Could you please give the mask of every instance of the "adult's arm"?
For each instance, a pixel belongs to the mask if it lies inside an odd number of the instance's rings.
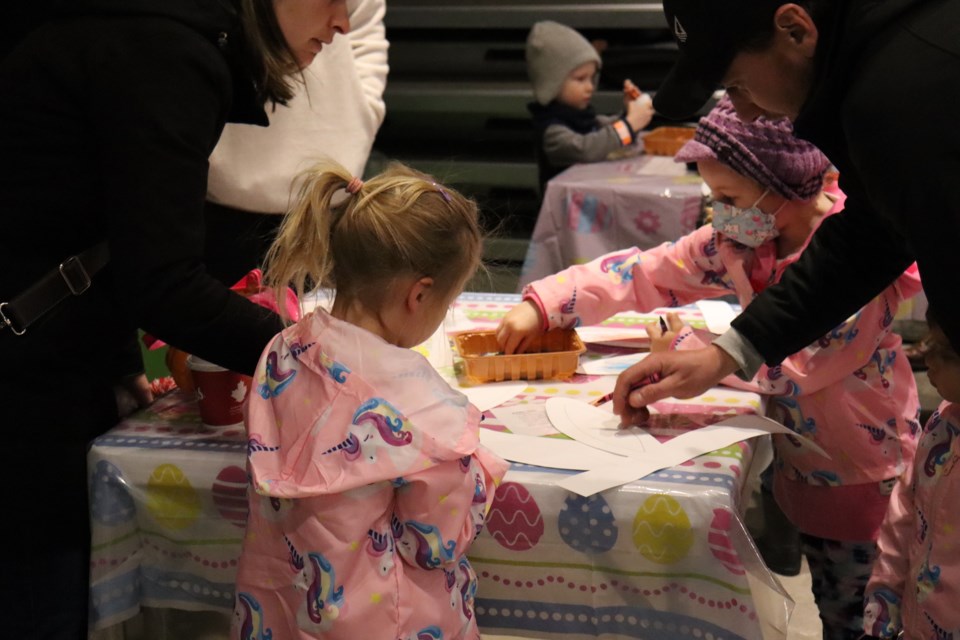
[[[97,52],[99,59],[87,61],[87,68],[96,67],[97,72],[89,74],[86,106],[92,126],[90,133],[102,171],[103,209],[111,258],[112,287],[136,325],[179,348],[236,371],[251,373],[266,343],[282,327],[278,316],[238,295],[208,275],[203,265],[203,205],[206,192],[207,162],[230,108],[231,76],[216,47],[191,30],[172,21],[131,19],[129,24],[116,29]],[[135,65],[129,61],[130,51],[138,51]]]
[[[847,198],[845,210],[825,219],[798,261],[786,269],[780,281],[764,290],[730,325],[762,355],[767,365],[774,365],[830,331],[892,283],[914,261],[906,246],[906,240],[876,214],[851,196]]]

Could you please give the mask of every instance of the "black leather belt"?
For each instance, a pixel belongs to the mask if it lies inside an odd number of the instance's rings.
[[[109,261],[109,251],[106,242],[102,242],[77,255],[68,257],[56,269],[52,270],[27,289],[7,302],[0,302],[0,331],[7,327],[16,335],[21,336],[27,331],[28,327],[66,298],[83,294],[90,286],[92,277]]]

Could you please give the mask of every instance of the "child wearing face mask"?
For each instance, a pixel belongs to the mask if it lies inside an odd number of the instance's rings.
[[[769,395],[768,416],[820,444],[833,458],[823,458],[786,436],[774,436],[773,494],[786,516],[801,531],[802,549],[807,557],[826,638],[856,638],[861,631],[862,596],[876,551],[876,538],[894,481],[912,462],[918,425],[919,401],[911,368],[891,324],[900,302],[921,290],[915,266],[828,335],[774,367],[763,367],[749,384],[731,376],[724,383]],[[694,138],[675,156],[678,161],[695,162],[714,197],[712,226],[704,226],[674,242],[645,251],[635,248],[615,252],[535,282],[524,288],[524,301],[509,312],[498,328],[498,339],[506,354],[524,350],[532,337],[548,329],[596,323],[623,310],[645,311],[734,294],[745,307],[762,289],[779,280],[787,266],[796,261],[822,219],[842,209],[843,193],[823,191],[823,178],[830,162],[817,148],[793,136],[790,121],[759,119],[750,123],[741,122],[726,98],[699,122]],[[711,338],[686,326],[672,340],[675,349],[695,348]]]
[[[601,60],[597,50],[580,34],[570,27],[551,21],[535,23],[529,34],[526,44],[527,71],[533,86],[535,101],[529,104],[537,140],[537,155],[541,193],[550,179],[573,164],[602,161],[612,153],[633,144],[637,139],[638,133],[649,124],[653,116],[652,102],[649,95],[641,93],[630,80],[624,82],[624,112],[616,115],[597,115],[591,104]]]
[[[929,380],[943,399],[924,427],[919,439],[912,473],[902,475],[894,489],[878,543],[880,552],[866,591],[864,619],[866,637],[887,640],[902,636],[906,640],[960,638],[960,556],[956,549],[957,532],[960,528],[960,472],[955,468],[960,455],[960,355],[951,347],[936,318],[936,310],[931,308],[926,315],[931,332],[924,345]]]

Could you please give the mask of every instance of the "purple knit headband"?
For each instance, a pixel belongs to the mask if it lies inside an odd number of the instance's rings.
[[[675,156],[677,162],[695,162],[706,159],[715,159],[741,174],[791,200],[808,200],[819,193],[823,185],[823,177],[830,164],[825,155],[813,145],[794,136],[791,123],[786,119],[770,120],[762,117],[748,123],[740,120],[728,98],[724,97],[699,123],[693,139],[684,145]]]

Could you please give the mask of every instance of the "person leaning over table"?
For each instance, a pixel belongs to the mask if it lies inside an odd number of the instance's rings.
[[[4,215],[0,249],[5,265],[0,273],[0,418],[5,434],[8,528],[13,558],[0,573],[0,592],[8,609],[6,636],[77,639],[86,636],[89,537],[85,460],[88,442],[120,419],[113,385],[123,380],[142,403],[150,400],[135,337],[138,327],[181,349],[239,372],[252,373],[263,348],[283,325],[278,317],[232,292],[205,272],[202,260],[207,161],[226,120],[267,125],[264,104],[290,99],[299,73],[326,44],[349,29],[345,0],[78,0],[60,5],[52,18],[26,36],[0,64],[0,211]]]
[[[664,0],[664,11],[680,47],[679,57],[653,100],[658,113],[679,118],[694,113],[719,85],[725,87],[741,119],[786,116],[794,121],[796,135],[821,148],[839,170],[841,188],[847,195],[844,212],[824,220],[801,259],[735,319],[730,330],[705,349],[656,355],[628,369],[617,379],[613,409],[627,424],[643,420],[647,405],[665,397],[691,397],[733,372],[750,379],[763,362],[772,366],[837,325],[879,293],[916,259],[928,299],[942,314],[944,332],[954,347],[960,347],[960,310],[955,293],[960,283],[955,253],[960,243],[960,204],[952,177],[960,174],[960,128],[955,125],[960,108],[960,3],[947,0],[891,0],[881,3],[864,0],[804,0],[795,4],[774,0]],[[656,372],[663,376],[661,382],[634,390],[639,381]]]
[[[802,535],[797,544],[808,561],[813,593],[823,625],[823,639],[856,639],[863,626],[861,601],[876,551],[876,538],[896,479],[908,468],[916,448],[919,406],[915,381],[898,336],[890,330],[899,302],[917,293],[922,285],[912,267],[846,322],[774,367],[763,367],[749,383],[730,376],[723,383],[768,396],[767,415],[816,443],[832,457],[827,459],[800,445],[795,437],[773,435],[772,496],[763,491],[764,533],[759,543],[761,553],[790,545],[791,527],[776,527],[769,516],[779,513],[765,503],[772,498]],[[834,185],[824,186],[824,175],[831,163],[816,147],[793,136],[789,120],[758,118],[748,123],[741,121],[725,97],[698,124],[694,137],[675,154],[675,161],[695,163],[714,200],[711,224],[652,249],[625,248],[534,282],[524,288],[523,301],[504,317],[496,334],[505,353],[523,350],[524,342],[550,328],[595,324],[622,310],[648,312],[659,307],[681,305],[734,293],[744,308],[801,256],[814,230],[843,207],[843,195]],[[710,334],[683,327],[678,318],[670,324],[671,347],[680,350],[702,348]],[[660,337],[660,329],[652,329],[651,338]]]
[[[231,286],[250,270],[260,265],[297,188],[290,183],[299,172],[322,157],[333,159],[358,176],[362,176],[375,137],[385,115],[384,93],[388,71],[388,43],[383,22],[386,0],[347,0],[351,30],[346,38],[337,38],[303,73],[304,83],[296,88],[296,95],[284,105],[268,110],[269,126],[265,128],[243,123],[228,123],[211,156],[206,211],[207,236],[204,255],[209,273]]]

